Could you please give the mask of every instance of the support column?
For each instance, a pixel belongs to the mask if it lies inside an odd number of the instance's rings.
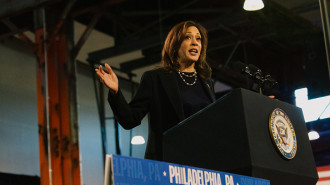
[[[73,45],[72,42],[73,21],[66,21],[61,30],[55,35],[50,34],[46,35],[45,24],[35,31],[36,38],[38,63],[37,86],[38,108],[39,141],[40,155],[41,185],[46,185],[50,184],[57,185],[80,185],[81,183],[78,134],[76,86],[76,71],[75,64],[70,52]]]

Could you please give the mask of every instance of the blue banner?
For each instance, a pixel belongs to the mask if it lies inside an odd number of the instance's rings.
[[[252,177],[216,171],[182,165],[169,163],[150,160],[127,157],[115,155],[108,155],[107,157],[105,175],[105,185],[176,185],[270,185],[269,180],[260,179]]]

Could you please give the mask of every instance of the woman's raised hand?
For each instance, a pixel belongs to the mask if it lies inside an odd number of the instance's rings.
[[[102,65],[100,65],[98,69],[95,69],[96,72],[101,82],[104,83],[115,95],[118,91],[118,79],[116,75],[112,70],[110,66],[106,63],[105,66],[108,72],[107,74],[102,68]]]

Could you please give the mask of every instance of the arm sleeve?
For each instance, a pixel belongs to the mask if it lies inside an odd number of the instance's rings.
[[[109,90],[108,97],[108,101],[111,107],[115,117],[119,122],[121,126],[125,129],[129,129],[133,128],[138,125],[140,125],[143,118],[149,111],[150,103],[152,95],[152,81],[150,76],[146,73],[141,77],[141,82],[136,94],[130,103],[128,104],[123,95],[120,89],[114,96]]]

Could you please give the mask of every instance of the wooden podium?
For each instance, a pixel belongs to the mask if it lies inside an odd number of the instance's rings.
[[[265,179],[269,179],[271,185],[315,185],[318,179],[316,168],[302,112],[300,108],[278,100],[269,98],[247,90],[237,88],[212,104],[188,118],[164,133],[163,140],[164,161],[169,162],[240,174]],[[269,130],[270,115],[276,107],[282,109],[290,119],[296,136],[297,149],[295,155],[292,159],[285,158],[279,151],[273,140]]]

